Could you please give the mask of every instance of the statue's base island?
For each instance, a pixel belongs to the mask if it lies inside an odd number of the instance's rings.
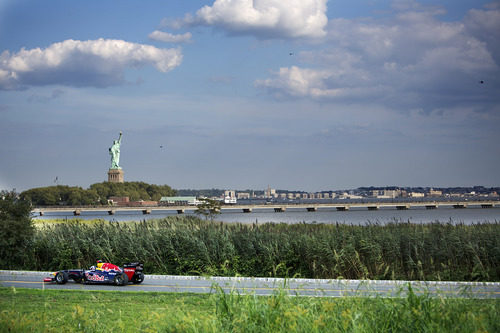
[[[108,182],[115,183],[123,183],[124,181],[124,173],[122,169],[109,169],[108,174]]]

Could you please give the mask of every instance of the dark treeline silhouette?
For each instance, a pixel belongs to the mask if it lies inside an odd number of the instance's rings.
[[[53,186],[36,188],[25,191],[20,194],[20,198],[28,201],[35,206],[43,206],[66,205],[70,206],[91,205],[106,205],[108,198],[113,196],[120,197],[129,197],[130,201],[148,200],[158,201],[163,196],[173,196],[177,192],[167,185],[159,185],[149,184],[142,182],[129,182],[119,183],[103,182],[94,184],[87,189],[75,186],[72,187],[64,185]]]

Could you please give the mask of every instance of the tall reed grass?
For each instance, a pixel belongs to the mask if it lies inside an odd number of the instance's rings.
[[[31,262],[24,268],[38,270],[53,270],[77,267],[86,267],[95,263],[96,258],[119,264],[137,260],[144,262],[146,273],[190,275],[215,275],[232,276],[328,278],[481,281],[500,281],[500,226],[499,222],[470,225],[446,223],[415,224],[411,223],[391,223],[384,225],[374,224],[363,226],[339,224],[232,224],[205,221],[196,217],[185,216],[133,223],[100,222],[89,224],[78,222],[48,225],[37,229],[32,245]]]
[[[286,287],[279,290],[269,297],[242,296],[234,292],[226,294],[220,288],[216,294],[216,312],[218,320],[218,331],[225,332],[414,332],[497,332],[500,328],[497,316],[499,302],[493,299],[483,303],[479,300],[461,299],[433,298],[427,294],[416,295],[409,285],[406,297],[398,298],[367,298],[357,297],[327,298],[291,297],[287,292]]]

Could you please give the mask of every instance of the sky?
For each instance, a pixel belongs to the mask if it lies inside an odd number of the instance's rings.
[[[500,2],[476,0],[399,0],[391,1],[369,0],[331,1],[323,0],[165,0],[107,0],[0,0],[0,189],[22,191],[31,188],[56,185],[87,187],[106,180],[111,163],[108,149],[123,131],[120,163],[126,181],[141,181],[183,189],[280,189],[310,191],[349,189],[365,186],[442,187],[483,185],[489,187],[500,186]]]

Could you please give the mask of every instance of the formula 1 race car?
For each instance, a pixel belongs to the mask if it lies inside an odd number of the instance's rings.
[[[143,268],[143,264],[138,262],[124,264],[122,268],[112,264],[99,262],[97,267],[93,266],[88,270],[80,269],[63,270],[52,273],[52,276],[44,279],[44,282],[55,282],[58,284],[66,284],[70,278],[71,279],[78,283],[91,284],[114,284],[118,286],[122,286],[126,285],[130,282],[137,284],[142,283],[144,279]]]

